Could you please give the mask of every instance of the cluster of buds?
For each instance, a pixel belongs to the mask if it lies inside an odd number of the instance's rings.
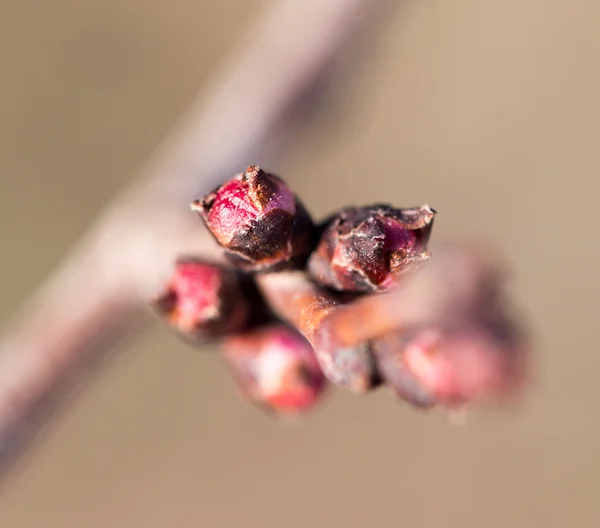
[[[427,314],[431,302],[421,300],[415,304],[416,317],[411,320],[410,305],[401,307],[409,315],[397,325],[386,329],[381,321],[396,321],[387,311],[378,319],[369,303],[403,287],[428,268],[431,257],[428,246],[436,211],[429,206],[397,208],[384,204],[342,208],[316,226],[304,206],[282,179],[253,165],[191,205],[225,253],[230,269],[196,259],[182,259],[177,262],[170,281],[154,306],[185,337],[220,339],[224,358],[243,394],[251,401],[277,414],[293,414],[312,409],[321,399],[329,382],[361,393],[385,385],[406,402],[420,408],[440,407],[451,408],[512,393],[522,378],[522,348],[506,322],[505,314],[475,292],[472,301],[457,293],[456,312],[464,315],[447,324],[452,317]],[[454,313],[449,294],[445,299],[445,312]],[[364,339],[345,339],[360,329]],[[425,284],[421,296],[433,297]],[[477,284],[482,291],[490,290],[489,284]],[[495,314],[489,321],[481,314]]]

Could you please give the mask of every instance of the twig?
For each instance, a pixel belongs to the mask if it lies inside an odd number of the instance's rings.
[[[326,337],[323,331],[329,318],[342,309],[343,305],[337,298],[328,294],[311,282],[303,271],[289,271],[262,275],[257,277],[260,288],[269,305],[277,315],[299,331],[312,345],[324,371],[330,381],[356,392],[366,392],[378,383],[375,365],[366,340],[347,346],[334,347],[324,346]]]
[[[492,315],[510,315],[503,299],[499,299],[505,271],[501,264],[501,259],[488,248],[478,247],[463,244],[438,251],[427,266],[405,277],[398,286],[384,294],[363,297],[347,306],[341,306],[322,321],[317,339],[329,343],[329,347],[348,347],[394,331],[427,325],[450,326],[479,318],[493,307],[499,306],[504,313]]]
[[[268,142],[277,138],[287,115],[301,97],[309,91],[327,66],[381,0],[305,0],[301,2],[277,0],[245,41],[240,57],[217,83],[212,94],[194,105],[183,123],[143,171],[141,178],[110,207],[83,241],[7,331],[0,345],[0,469],[13,461],[15,453],[24,449],[46,421],[47,411],[39,412],[40,406],[62,393],[68,374],[86,356],[96,358],[124,333],[145,299],[156,294],[177,255],[187,253],[218,255],[209,237],[202,238],[196,217],[189,213],[188,203],[251,162],[260,161]]]
[[[501,283],[503,275],[497,258],[493,259],[480,248],[459,246],[442,250],[428,266],[405,276],[399,286],[387,293],[362,297],[346,304],[314,285],[302,271],[295,271],[267,274],[257,277],[260,287],[271,308],[283,319],[293,326],[308,339],[315,349],[329,378],[338,383],[358,391],[367,390],[374,375],[368,348],[372,340],[390,333],[428,325],[443,327],[469,322],[488,312]],[[502,305],[502,312],[493,314],[495,321],[504,322],[506,306]],[[352,368],[348,368],[348,358],[352,358]],[[337,362],[346,360],[342,368]]]
[[[461,245],[439,251],[428,265],[403,276],[398,286],[387,293],[367,296],[344,303],[315,286],[302,271],[296,271],[268,274],[258,277],[260,287],[269,304],[277,314],[304,335],[312,345],[328,378],[335,383],[359,391],[368,390],[379,375],[404,399],[418,406],[431,406],[437,401],[419,385],[406,367],[406,359],[402,350],[417,335],[421,366],[425,365],[428,375],[438,368],[445,355],[451,355],[443,376],[433,380],[447,404],[462,403],[477,395],[496,396],[516,392],[524,380],[527,358],[521,326],[515,324],[512,308],[502,294],[504,274],[500,259],[487,248]],[[443,339],[434,342],[421,336],[446,336],[448,343]],[[451,363],[461,361],[463,371]],[[470,344],[465,353],[460,348],[466,343]],[[448,349],[441,354],[442,346]]]

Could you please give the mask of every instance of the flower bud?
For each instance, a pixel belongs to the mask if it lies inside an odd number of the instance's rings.
[[[157,311],[168,321],[171,326],[186,336],[197,338],[207,338],[216,337],[242,329],[249,319],[250,309],[242,286],[235,272],[216,265],[192,258],[184,258],[177,261],[173,272],[166,288],[154,304]]]
[[[474,400],[486,400],[496,398],[508,393],[519,380],[516,374],[514,362],[515,356],[514,351],[506,349],[496,338],[482,329],[466,328],[457,331],[423,330],[408,343],[404,350],[404,360],[408,369],[424,388],[433,394],[439,403],[446,406],[462,405]]]
[[[433,222],[435,211],[426,205],[418,208],[396,209],[386,205],[374,205],[366,207],[351,207],[343,209],[326,223],[318,246],[309,259],[308,268],[312,278],[321,285],[338,291],[359,292],[379,291],[390,287],[401,274],[427,261],[430,255],[426,249]]]
[[[497,399],[510,394],[519,386],[522,380],[519,350],[483,327],[470,327],[447,329],[421,327],[409,333],[401,333],[380,338],[375,346],[375,351],[383,377],[401,398],[418,407],[430,407],[436,405],[448,408],[460,407],[471,402]]]
[[[377,362],[378,369],[385,384],[400,398],[415,407],[425,409],[435,406],[436,402],[435,398],[415,377],[408,369],[404,361],[403,350],[408,340],[405,334],[401,332],[392,332],[378,338],[372,342],[372,349]]]
[[[326,380],[320,368],[311,345],[300,335],[285,325],[276,324],[259,328],[227,338],[223,344],[224,356],[243,394],[252,401],[272,411],[282,414],[296,414],[311,409],[320,401],[326,388]]]
[[[192,209],[198,212],[209,230],[221,246],[225,249],[227,257],[236,267],[249,271],[270,271],[304,264],[310,252],[314,229],[313,223],[305,209],[285,183],[279,178],[262,170],[257,166],[249,166],[245,172],[236,176],[203,198],[192,203]]]

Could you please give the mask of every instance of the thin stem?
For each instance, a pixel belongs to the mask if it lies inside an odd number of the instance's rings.
[[[258,276],[259,285],[266,299],[277,315],[293,326],[310,341],[328,378],[337,384],[359,392],[368,390],[379,383],[383,365],[389,375],[390,367],[382,364],[381,360],[395,367],[400,347],[396,346],[400,337],[427,327],[443,332],[449,329],[485,329],[497,347],[504,349],[505,363],[512,368],[506,378],[513,387],[522,376],[516,372],[522,370],[522,337],[520,328],[514,324],[510,308],[500,294],[503,275],[498,259],[491,259],[488,251],[479,248],[461,245],[438,252],[430,264],[403,276],[399,285],[387,293],[369,295],[347,303],[343,303],[311,283],[303,271],[294,271]],[[421,396],[409,386],[409,379],[401,372],[402,376],[386,377],[407,400],[423,404]],[[377,358],[373,351],[379,351],[379,365]]]
[[[456,320],[468,319],[498,291],[503,276],[498,259],[492,259],[479,248],[461,245],[439,251],[429,265],[405,276],[400,284],[386,293],[365,296],[348,303],[343,303],[313,284],[302,270],[261,275],[257,278],[262,292],[277,314],[297,329],[316,347],[343,348],[359,345],[392,331],[427,324],[444,325]]]

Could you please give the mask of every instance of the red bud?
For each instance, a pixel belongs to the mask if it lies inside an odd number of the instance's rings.
[[[511,394],[520,387],[523,377],[522,355],[516,342],[510,342],[482,326],[450,329],[422,328],[407,334],[392,334],[379,339],[374,347],[382,375],[399,396],[417,406],[426,407],[437,405],[449,408],[460,406],[472,402],[498,399]]]
[[[155,302],[155,307],[175,329],[188,336],[205,338],[218,336],[240,330],[249,318],[249,306],[236,273],[216,265],[191,258],[177,260],[174,271],[164,292]]]
[[[311,346],[304,338],[290,328],[282,325],[271,325],[229,337],[223,343],[224,355],[243,393],[252,401],[278,413],[293,414],[308,410],[320,401],[326,386],[326,380],[320,368]]]
[[[382,290],[392,285],[401,274],[427,261],[429,257],[427,246],[433,222],[435,211],[426,205],[418,208],[404,209],[395,209],[386,205],[376,205],[367,207],[351,207],[342,210],[327,223],[317,248],[309,259],[309,271],[313,279],[323,286],[340,291],[362,292]]]
[[[238,267],[250,271],[270,271],[293,265],[303,265],[310,252],[314,226],[307,212],[288,187],[281,179],[262,170],[257,166],[249,166],[245,172],[236,176],[209,194],[204,199],[193,202],[192,209],[197,211],[219,244],[224,247],[229,260]]]

